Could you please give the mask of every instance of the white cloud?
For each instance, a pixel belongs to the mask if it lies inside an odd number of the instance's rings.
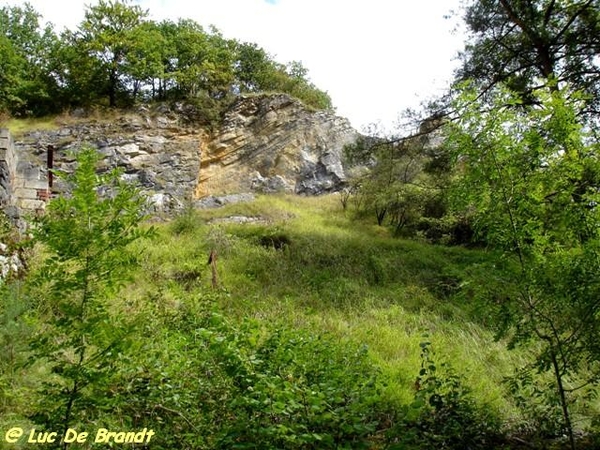
[[[452,60],[462,43],[463,36],[450,34],[454,23],[443,18],[452,7],[456,8],[459,0],[198,0],[137,0],[136,3],[149,10],[152,18],[158,20],[164,19],[191,18],[206,26],[213,24],[227,37],[257,43],[282,62],[300,60],[309,70],[309,75],[317,86],[329,92],[340,115],[349,117],[356,128],[379,120],[389,128],[403,109],[418,106],[420,101],[440,91],[450,79],[454,65]],[[75,27],[83,18],[84,4],[96,2],[83,0],[63,0],[59,2],[44,0],[30,0],[31,4],[49,21],[60,27]],[[24,2],[12,0],[4,3],[19,4]]]

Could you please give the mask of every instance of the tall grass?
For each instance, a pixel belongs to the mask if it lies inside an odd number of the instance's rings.
[[[405,404],[413,397],[415,380],[419,371],[420,342],[427,333],[439,358],[449,361],[473,391],[476,400],[508,419],[514,419],[518,413],[503,390],[502,380],[527,358],[522,352],[508,352],[502,342],[495,342],[489,318],[468,294],[469,290],[463,283],[476,272],[488,283],[491,267],[503,268],[498,255],[486,251],[444,247],[391,238],[385,229],[351,220],[346,216],[337,196],[316,198],[285,196],[259,197],[254,203],[230,205],[220,209],[196,212],[185,217],[185,231],[171,225],[161,225],[158,239],[148,245],[144,264],[135,288],[140,292],[160,292],[162,301],[170,307],[177,307],[178,300],[210,289],[210,269],[207,263],[209,251],[216,250],[218,256],[217,266],[220,286],[216,300],[229,317],[240,319],[250,317],[269,324],[280,323],[303,329],[331,332],[338,336],[367,346],[374,365],[380,367],[387,380],[386,394],[391,401]],[[261,216],[268,224],[207,224],[211,219],[235,215]],[[264,236],[285,236],[286,242],[281,248],[265,245]]]

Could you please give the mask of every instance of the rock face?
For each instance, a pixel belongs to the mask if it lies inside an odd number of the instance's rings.
[[[28,208],[19,197],[7,202],[7,195],[19,196],[18,186],[11,186],[9,181],[22,177],[35,181],[35,189],[46,191],[48,184],[47,159],[51,148],[54,168],[70,172],[74,165],[73,152],[85,145],[97,148],[103,156],[103,168],[122,167],[124,179],[138,182],[148,196],[150,212],[170,212],[182,208],[186,201],[207,198],[226,198],[232,194],[255,192],[294,192],[300,194],[316,195],[340,189],[346,178],[342,161],[343,146],[355,140],[358,134],[347,121],[328,112],[313,112],[286,95],[263,95],[238,99],[225,115],[221,126],[211,134],[197,127],[188,118],[188,108],[176,105],[172,107],[162,106],[152,109],[141,107],[136,112],[122,115],[112,121],[102,118],[97,120],[78,117],[67,120],[59,130],[30,132],[14,141],[14,156],[3,163],[0,153],[0,203],[21,204],[23,209]],[[37,191],[36,209],[45,197]],[[60,181],[52,186],[60,191]]]
[[[105,122],[83,121],[63,127],[56,131],[37,131],[26,134],[23,138],[15,141],[15,147],[20,167],[31,170],[42,168],[44,181],[47,187],[47,154],[52,147],[54,169],[70,172],[74,166],[73,152],[85,145],[96,148],[104,156],[100,169],[116,167],[123,169],[123,179],[138,182],[148,196],[150,212],[156,211],[167,212],[181,208],[186,198],[190,197],[196,186],[200,160],[199,148],[203,136],[199,130],[180,126],[176,117],[163,116],[153,117],[144,114],[122,116],[114,122]],[[54,183],[55,190],[61,191],[62,187],[59,181]]]
[[[24,268],[23,260],[20,255],[17,251],[10,252],[9,246],[1,242],[0,243],[0,287],[6,279],[11,275],[18,275]]]
[[[285,95],[261,96],[240,98],[226,114],[221,126],[203,147],[199,180],[196,195],[200,197],[209,194],[226,194],[251,191],[262,192],[290,192],[313,195],[339,190],[346,179],[343,163],[343,146],[355,141],[358,135],[347,120],[325,111],[314,112],[307,109],[300,102]]]

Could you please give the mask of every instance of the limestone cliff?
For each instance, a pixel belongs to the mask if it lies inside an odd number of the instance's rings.
[[[55,169],[70,172],[74,164],[73,152],[85,145],[96,148],[104,156],[101,168],[118,167],[122,169],[124,179],[138,182],[149,197],[151,210],[166,211],[180,208],[184,199],[189,198],[196,187],[200,160],[199,148],[203,137],[202,131],[181,125],[177,114],[165,108],[157,114],[143,108],[134,114],[121,115],[113,121],[99,120],[69,120],[56,131],[33,131],[15,140],[15,153],[18,159],[18,172],[32,178],[47,180],[46,160],[49,147],[53,148],[53,163]],[[59,191],[63,188],[59,181],[53,188]]]
[[[2,180],[19,179],[34,182],[36,191],[32,190],[31,197],[40,196],[39,185],[47,185],[46,161],[48,149],[52,148],[54,168],[70,171],[74,161],[70,153],[85,144],[97,148],[104,156],[103,167],[122,167],[125,178],[139,183],[149,196],[151,210],[166,211],[180,208],[186,200],[244,192],[271,192],[282,191],[313,195],[340,189],[346,177],[342,160],[343,146],[355,140],[358,135],[347,120],[328,112],[309,110],[298,101],[284,95],[262,95],[238,99],[226,113],[219,128],[210,133],[196,126],[191,118],[196,112],[183,105],[138,108],[135,112],[119,115],[113,121],[103,117],[95,118],[66,118],[57,130],[28,132],[14,140],[14,160],[0,166],[0,175],[12,164],[16,174],[1,176]],[[27,210],[27,203],[18,197],[13,203]],[[1,186],[0,199],[11,189],[7,186]],[[13,187],[12,192],[18,196],[20,191]]]
[[[313,112],[304,107],[300,102],[285,95],[262,96],[240,98],[226,114],[221,126],[203,146],[199,180],[196,192],[197,196],[253,191],[272,192],[280,191],[314,195],[339,189],[346,178],[342,161],[344,145],[355,141],[358,135],[347,120],[325,111]]]

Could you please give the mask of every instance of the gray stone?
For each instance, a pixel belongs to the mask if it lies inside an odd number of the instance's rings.
[[[208,220],[208,224],[221,224],[225,223],[244,224],[262,224],[270,222],[263,217],[259,216],[235,216],[231,216],[220,218],[216,218],[209,221]]]
[[[83,143],[88,143],[102,153],[103,157],[99,170],[103,172],[112,167],[122,167],[124,179],[138,182],[149,196],[149,210],[158,212],[175,211],[183,207],[184,199],[202,198],[194,202],[197,207],[218,207],[226,204],[254,200],[253,192],[269,193],[286,192],[316,195],[337,190],[345,185],[347,176],[343,160],[343,146],[355,141],[358,134],[345,119],[336,116],[330,111],[313,112],[300,102],[286,95],[241,96],[226,112],[220,125],[209,135],[191,120],[199,113],[195,107],[184,104],[137,107],[137,111],[112,122],[80,121],[56,131],[33,131],[13,145],[1,146],[11,138],[7,132],[0,134],[0,156],[5,156],[6,164],[0,163],[0,201],[5,206],[16,202],[11,196],[12,189],[19,187],[23,196],[19,206],[37,209],[41,203],[33,198],[34,189],[43,189],[47,186],[46,147],[51,144],[56,148],[54,162],[56,172],[71,173],[76,161],[69,151],[77,152]],[[66,193],[70,187],[55,177],[54,188]],[[9,156],[8,147],[15,149],[15,158]]]
[[[14,220],[19,219],[20,215],[19,208],[15,205],[9,205],[4,208],[4,212],[8,218],[14,221]]]
[[[153,213],[161,213],[172,214],[178,211],[182,211],[184,207],[183,203],[173,196],[167,193],[155,193],[147,197],[148,212]]]
[[[73,117],[78,118],[84,118],[88,116],[88,112],[83,108],[76,108],[69,114]]]
[[[161,128],[165,128],[169,127],[170,123],[170,121],[165,117],[160,116],[162,117],[156,117],[156,123],[157,127]]]
[[[199,209],[217,208],[228,204],[232,204],[250,202],[254,200],[255,196],[250,193],[242,193],[240,194],[234,194],[222,196],[211,196],[197,200],[193,204],[193,206]]]
[[[293,186],[290,186],[287,180],[283,176],[279,175],[267,178],[263,177],[258,173],[252,178],[251,183],[252,190],[258,192],[267,194],[274,193],[293,192]]]
[[[330,111],[312,112],[301,103],[284,94],[274,95],[263,95],[239,98],[225,115],[222,123],[205,147],[202,157],[199,192],[208,195],[218,195],[249,190],[266,193],[275,192],[295,192],[314,195],[341,189],[347,180],[343,160],[343,147],[355,141],[359,135],[345,118],[337,117]]]

